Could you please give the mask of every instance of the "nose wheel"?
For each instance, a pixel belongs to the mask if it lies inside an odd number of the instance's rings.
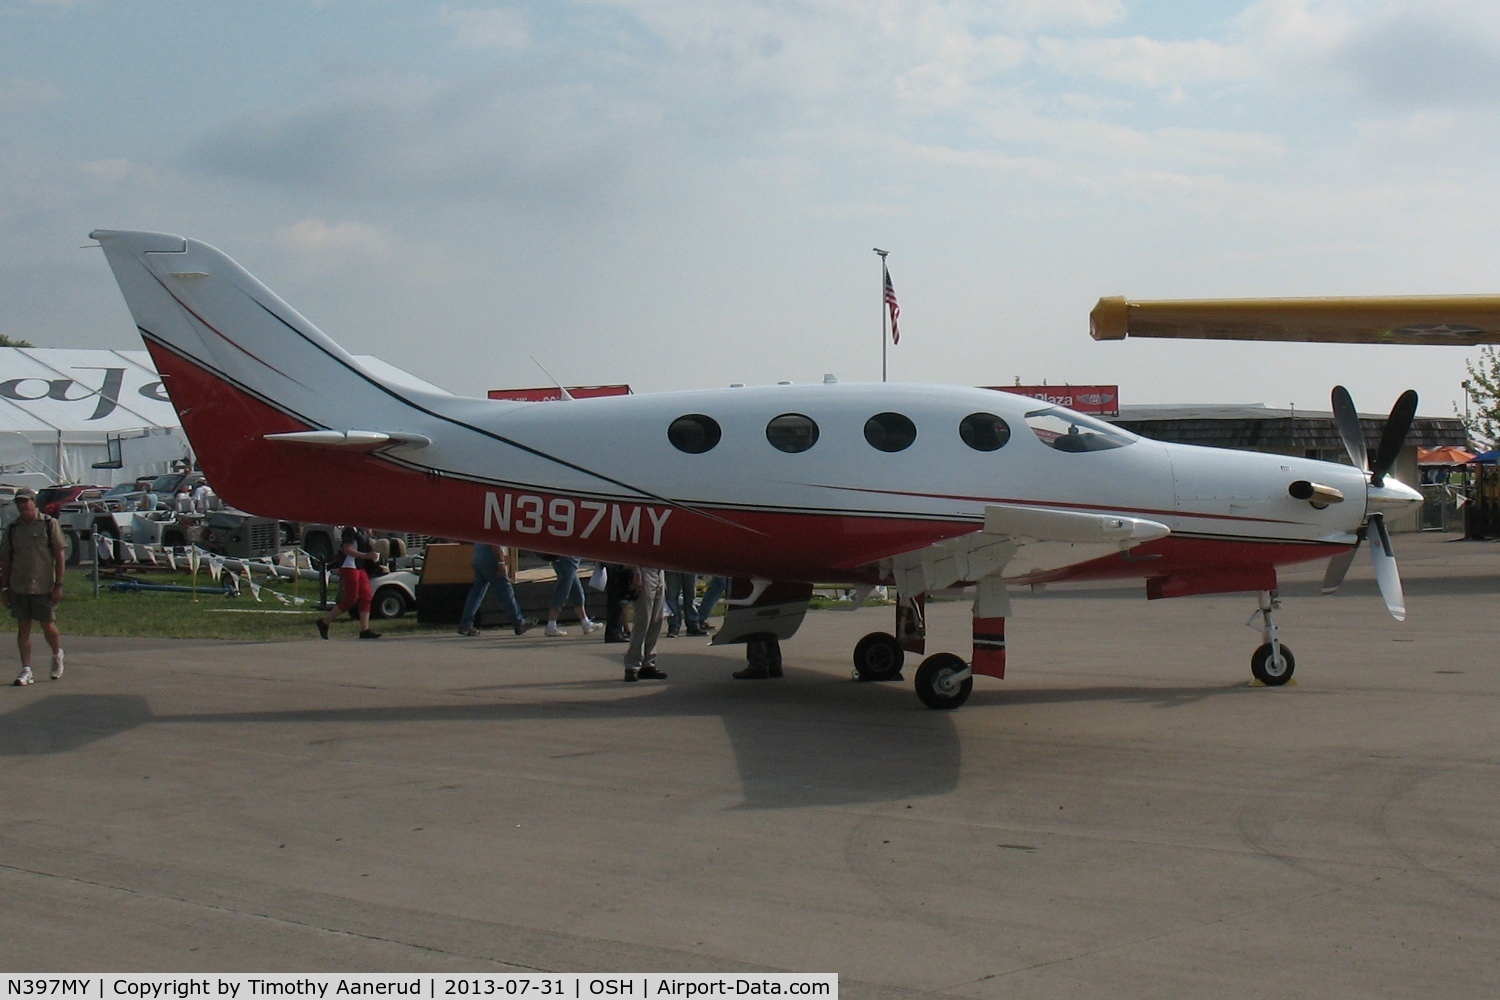
[[[1272,643],[1265,643],[1256,649],[1251,658],[1251,671],[1255,679],[1267,686],[1280,686],[1285,684],[1292,678],[1295,667],[1295,659],[1289,647],[1278,643],[1279,649],[1273,648]]]
[[[956,709],[964,703],[972,692],[973,682],[972,672],[966,662],[955,654],[947,653],[938,653],[926,658],[918,668],[915,679],[916,692],[920,700],[930,708],[942,710]]]
[[[1259,607],[1246,624],[1251,628],[1257,627],[1256,620],[1258,616],[1261,620],[1259,627],[1265,642],[1251,656],[1251,670],[1253,678],[1267,686],[1283,686],[1291,680],[1295,669],[1295,659],[1289,647],[1280,642],[1278,630],[1272,618],[1273,612],[1280,610],[1281,603],[1275,591],[1262,591],[1259,595]]]

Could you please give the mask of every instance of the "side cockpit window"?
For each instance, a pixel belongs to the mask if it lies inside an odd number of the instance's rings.
[[[1126,446],[1137,440],[1136,436],[1105,422],[1055,407],[1050,407],[1028,412],[1025,418],[1027,424],[1042,443],[1062,452],[1078,453],[1110,450]]]
[[[959,434],[962,441],[972,449],[986,452],[995,451],[1003,447],[1010,439],[1010,426],[1001,418],[988,412],[978,412],[967,415],[959,424]]]

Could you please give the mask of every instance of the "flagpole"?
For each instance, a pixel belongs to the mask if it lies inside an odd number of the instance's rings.
[[[886,262],[889,252],[878,248],[873,248],[873,252],[880,256],[882,268],[881,288],[880,293],[881,323],[882,384],[887,381],[887,329],[886,322],[887,312],[885,298],[886,274]]]

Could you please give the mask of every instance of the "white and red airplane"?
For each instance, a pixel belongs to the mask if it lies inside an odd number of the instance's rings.
[[[1404,618],[1404,601],[1382,514],[1422,500],[1418,492],[1388,476],[1416,408],[1415,392],[1402,395],[1368,466],[1359,421],[1346,391],[1335,389],[1334,408],[1353,465],[1156,442],[1063,408],[992,390],[931,385],[834,383],[727,388],[539,403],[464,398],[395,386],[374,375],[229,257],[211,246],[166,233],[94,231],[206,474],[220,495],[242,509],[281,519],[366,525],[736,578],[735,600],[714,643],[745,642],[752,676],[779,676],[779,643],[799,627],[815,584],[897,587],[899,636],[873,632],[854,651],[858,676],[871,680],[898,679],[906,650],[922,651],[924,595],[974,586],[973,656],[936,653],[916,671],[917,693],[932,708],[955,708],[968,698],[975,673],[1003,677],[1007,585],[1144,577],[1150,598],[1222,592],[1258,592],[1265,641],[1252,658],[1253,675],[1271,686],[1289,681],[1295,662],[1273,625],[1278,566],[1330,558],[1325,590],[1336,589],[1367,531],[1382,593],[1393,616]]]

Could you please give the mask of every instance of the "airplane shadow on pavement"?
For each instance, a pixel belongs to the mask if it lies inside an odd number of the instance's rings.
[[[945,794],[956,787],[964,759],[956,715],[922,708],[907,683],[862,684],[790,667],[785,682],[738,682],[727,677],[723,658],[675,655],[662,660],[673,679],[663,684],[620,685],[618,681],[590,680],[540,684],[499,684],[448,692],[466,697],[462,703],[156,715],[141,696],[70,694],[50,695],[0,717],[0,758],[66,753],[145,725],[249,723],[292,725],[567,721],[576,725],[592,716],[604,720],[716,716],[722,721],[736,759],[744,796],[741,808],[760,809],[880,802]],[[1085,701],[1133,701],[1171,708],[1246,690],[1240,687],[1099,687],[1057,690],[978,691],[967,709]],[[506,701],[480,700],[490,691],[507,693]],[[535,691],[531,700],[516,700],[517,693]]]
[[[0,717],[0,758],[66,753],[147,725],[264,723],[300,726],[317,725],[564,721],[576,726],[591,717],[606,720],[716,716],[721,719],[735,756],[744,795],[740,808],[756,809],[864,803],[942,794],[956,787],[961,763],[960,739],[951,716],[921,708],[906,685],[865,685],[789,669],[787,681],[746,683],[727,678],[722,658],[663,657],[663,666],[675,672],[673,681],[625,686],[614,680],[535,685],[497,685],[463,691],[463,703],[156,715],[143,696],[64,694],[46,696]],[[509,695],[504,702],[473,697],[489,690]],[[530,700],[517,700],[517,693],[535,691]]]
[[[155,721],[147,700],[142,696],[122,695],[61,694],[49,696],[25,705],[0,717],[0,757],[19,757],[70,752]]]

